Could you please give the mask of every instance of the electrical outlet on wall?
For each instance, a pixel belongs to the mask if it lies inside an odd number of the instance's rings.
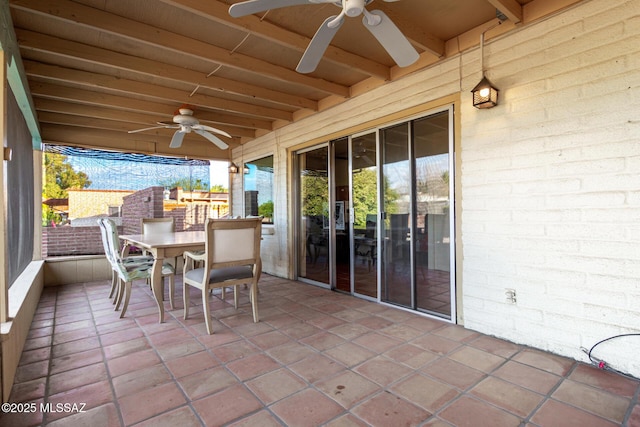
[[[506,301],[511,304],[516,304],[517,299],[516,298],[516,290],[514,289],[507,288],[505,289]]]

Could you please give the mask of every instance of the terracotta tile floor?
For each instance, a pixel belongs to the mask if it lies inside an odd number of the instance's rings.
[[[261,322],[253,324],[247,294],[243,289],[240,310],[233,309],[231,292],[227,294],[229,304],[211,296],[215,333],[207,336],[197,290],[193,290],[191,318],[183,321],[181,297],[175,310],[167,311],[165,324],[157,324],[157,309],[145,284],[136,284],[127,316],[121,320],[107,297],[107,282],[70,285],[45,289],[26,344],[11,395],[11,402],[35,403],[36,412],[0,415],[1,426],[223,426],[407,426],[570,427],[640,426],[639,382],[558,356],[506,342],[453,325],[301,283],[264,275],[260,283],[259,306]],[[177,297],[183,288],[178,279]],[[42,410],[41,403],[54,410]]]

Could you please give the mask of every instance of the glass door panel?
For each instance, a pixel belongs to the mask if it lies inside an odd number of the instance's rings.
[[[327,146],[298,154],[299,203],[300,213],[299,211],[300,224],[298,244],[298,277],[323,284],[330,285],[329,219],[329,190],[328,167],[328,148]]]
[[[381,299],[387,302],[413,308],[411,254],[411,229],[412,189],[411,168],[409,158],[409,123],[404,124],[381,130],[382,152],[382,164],[383,188],[382,209],[384,213],[383,266],[383,283]]]
[[[351,275],[350,271],[351,261],[350,241],[349,237],[351,232],[350,212],[349,169],[349,159],[348,154],[349,142],[348,138],[343,138],[332,142],[333,154],[333,183],[335,203],[334,213],[335,229],[335,289],[346,292],[351,293]]]
[[[377,196],[378,180],[376,133],[352,137],[352,172],[351,176],[352,196],[352,213],[351,218],[353,225],[352,257],[354,293],[377,299],[378,291],[377,268],[377,236],[378,200]]]
[[[451,222],[450,167],[451,159],[449,151],[450,131],[448,111],[414,121],[414,141],[416,188],[416,232],[417,236],[415,246],[416,274],[416,300],[418,309],[442,317],[451,318],[451,235]]]

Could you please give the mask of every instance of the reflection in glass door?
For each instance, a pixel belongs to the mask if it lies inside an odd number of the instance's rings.
[[[416,202],[416,223],[417,237],[415,243],[415,259],[416,305],[419,310],[450,319],[454,314],[452,310],[452,279],[451,275],[453,223],[451,213],[453,209],[451,193],[452,183],[450,182],[452,162],[452,137],[449,111],[436,114],[413,122],[414,139]]]
[[[452,139],[449,110],[437,114],[381,130],[382,152],[383,206],[384,220],[382,301],[426,312],[444,318],[452,318],[451,239],[452,234],[450,183]]]
[[[298,277],[321,284],[330,286],[329,213],[328,147],[324,146],[313,150],[297,154],[299,195],[298,205],[299,209],[298,269]]]
[[[351,158],[352,162],[351,186],[352,190],[352,208],[351,217],[353,230],[352,247],[353,285],[353,293],[377,299],[378,293],[377,267],[378,261],[377,227],[378,209],[378,197],[377,139],[376,132],[354,137],[351,139],[352,154]]]
[[[411,228],[412,190],[411,169],[409,159],[409,123],[404,123],[381,131],[383,176],[383,189],[382,210],[384,218],[383,261],[383,279],[382,300],[388,302],[412,308],[413,294],[411,260]]]

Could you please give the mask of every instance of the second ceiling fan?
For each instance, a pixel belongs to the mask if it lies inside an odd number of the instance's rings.
[[[368,11],[364,8],[374,0],[248,0],[230,6],[229,12],[232,17],[241,17],[273,9],[297,5],[331,3],[342,8],[341,14],[328,17],[316,32],[309,45],[305,51],[296,69],[299,73],[309,73],[315,70],[328,46],[344,22],[345,16],[352,17],[363,15],[363,24],[373,35],[400,67],[404,67],[412,64],[419,59],[419,54],[390,18],[383,12],[379,10]],[[394,2],[399,0],[383,0],[387,2]]]

